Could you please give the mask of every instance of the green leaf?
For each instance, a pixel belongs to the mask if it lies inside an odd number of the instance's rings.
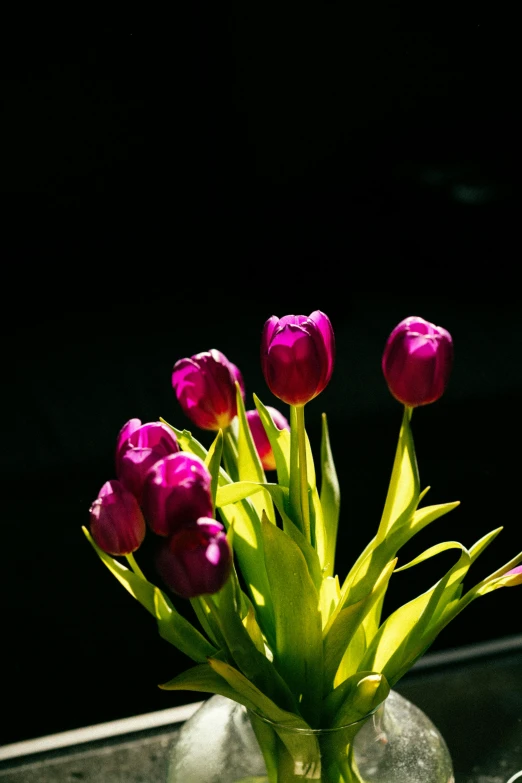
[[[322,620],[322,627],[324,628],[335,609],[340,599],[340,587],[338,577],[326,576],[321,583],[319,593],[319,604]]]
[[[454,541],[443,542],[429,548],[424,552],[406,564],[400,567],[395,569],[395,574],[408,569],[444,551],[451,549],[458,549],[462,550],[463,546],[458,542]]]
[[[389,695],[390,687],[382,673],[371,671],[359,671],[351,675],[333,690],[324,701],[324,709],[325,719],[329,727],[346,726],[363,718],[380,705]]]
[[[333,682],[333,687],[335,688],[354,672],[360,671],[360,663],[367,649],[368,645],[365,627],[368,617],[372,614],[372,610],[370,610],[363,621],[358,624],[357,628],[344,652],[338,669]]]
[[[279,430],[274,423],[270,413],[257,396],[253,393],[253,399],[273,451],[276,467],[278,480],[278,484],[283,487],[289,488],[290,460],[290,432],[286,429]]]
[[[223,647],[222,643],[218,639],[215,629],[212,626],[212,621],[209,617],[210,611],[205,602],[204,596],[199,596],[189,599],[202,628],[208,637],[214,645],[217,650]]]
[[[276,629],[276,645],[274,651],[274,662],[297,699],[302,699],[301,706],[304,715],[316,715],[321,696],[322,652],[321,619],[318,607],[318,594],[309,573],[306,561],[300,549],[289,536],[263,518],[262,525],[267,569],[274,609]]]
[[[384,676],[377,672],[358,672],[340,685],[323,705],[330,725],[338,729],[338,731],[325,734],[322,750],[324,766],[337,771],[332,780],[339,781],[338,760],[343,758],[347,748],[351,746],[356,735],[369,718],[370,714],[376,711],[389,694],[390,688]],[[344,771],[343,780],[363,783],[363,778],[354,773],[354,766],[342,765]]]
[[[477,542],[472,546],[470,550],[471,561],[473,564],[478,557],[489,545],[497,536],[503,529],[503,527],[499,527],[484,536]]]
[[[312,537],[312,542],[320,564],[322,573],[324,574],[327,555],[326,552],[327,544],[325,527],[322,508],[317,487],[315,485],[308,487],[308,496],[310,513]],[[307,461],[307,465],[313,464],[311,451]]]
[[[318,740],[314,734],[309,733],[310,725],[299,716],[294,713],[283,710],[279,707],[239,672],[225,663],[209,658],[209,663],[242,697],[255,705],[254,711],[280,726],[282,730],[274,729],[286,747],[292,758],[299,759],[306,767],[315,768],[320,758]],[[288,729],[295,729],[289,732]]]
[[[207,453],[204,461],[211,475],[211,492],[213,507],[215,510],[216,502],[216,495],[218,486],[223,447],[223,431],[220,429],[217,434]]]
[[[297,710],[297,704],[284,680],[264,654],[257,649],[241,619],[237,599],[240,589],[234,570],[230,578],[216,595],[206,597],[209,603],[218,602],[218,608],[215,615],[218,621],[228,649],[235,663],[244,675],[261,690],[278,704],[286,709]]]
[[[405,408],[393,468],[384,509],[376,540],[377,545],[386,538],[393,529],[398,529],[408,522],[419,501],[420,484],[412,434],[410,426],[411,408]]]
[[[435,505],[427,506],[416,510],[410,522],[408,539],[410,538],[424,528],[433,521],[448,513],[460,505],[460,501],[453,502]]]
[[[333,621],[327,627],[323,633],[324,659],[324,671],[323,692],[327,693],[331,688],[345,652],[348,648],[358,629],[367,614],[386,589],[397,560],[391,560],[382,571],[377,580],[368,593],[359,600],[350,605],[343,605],[340,611],[336,613]],[[370,667],[374,670],[379,667]]]
[[[162,638],[182,651],[194,660],[199,662],[204,660],[209,655],[215,652],[216,648],[205,639],[184,617],[177,612],[170,601],[160,589],[155,586],[154,593],[154,605],[159,633]]]
[[[468,603],[475,598],[481,595],[484,595],[500,587],[518,584],[518,576],[505,577],[507,573],[518,566],[522,561],[522,551],[509,561],[505,565],[498,569],[480,582],[463,597],[462,601]]]
[[[208,453],[207,449],[187,430],[179,430],[167,422],[164,418],[160,417],[160,421],[170,428],[176,436],[180,447],[183,451],[187,451],[199,457],[206,463]],[[218,481],[219,485],[231,483],[232,479],[222,467],[220,467]],[[225,443],[225,439],[223,435],[223,448]]]
[[[265,564],[264,547],[260,521],[252,505],[247,505],[248,501],[239,502],[219,506],[220,514],[227,529],[234,528],[234,551],[237,556],[243,578],[256,611],[256,615],[270,646],[275,645],[275,624],[273,607]],[[219,504],[219,488],[216,500]]]
[[[365,668],[383,672],[392,687],[424,652],[436,636],[437,620],[449,602],[454,598],[456,589],[466,574],[471,562],[468,550],[457,542],[449,542],[432,548],[415,560],[419,562],[448,548],[456,548],[461,550],[459,561],[432,588],[398,609],[386,619],[371,643],[361,665]]]
[[[255,709],[255,704],[241,693],[236,691],[208,662],[191,668],[183,672],[167,682],[159,685],[162,690],[188,690],[192,691],[219,694],[242,704],[249,709]]]
[[[265,641],[258,623],[256,619],[254,610],[252,605],[250,605],[246,615],[242,622],[250,638],[259,652],[266,654]]]
[[[298,715],[282,708],[276,704],[239,671],[225,662],[210,657],[208,662],[212,669],[225,679],[234,690],[252,705],[250,709],[257,711],[270,720],[278,723],[287,728],[309,730],[310,726]]]
[[[137,600],[157,619],[159,632],[164,639],[175,646],[182,652],[196,661],[204,661],[210,655],[215,653],[216,649],[191,623],[178,613],[168,598],[159,588],[140,577],[107,554],[97,546],[88,530],[82,526],[83,532],[104,564],[133,597]]]
[[[334,572],[336,547],[340,509],[340,489],[330,444],[326,414],[322,413],[321,467],[321,483],[320,500],[323,516],[326,540],[325,571],[325,576],[332,576]]]
[[[286,500],[288,496],[288,490],[275,484],[268,484],[266,486],[271,495],[277,509],[282,519],[284,532],[297,544],[306,560],[310,576],[317,590],[320,590],[323,579],[323,575],[317,552],[285,512]]]
[[[246,415],[244,403],[239,383],[236,380],[236,391],[238,426],[238,472],[239,480],[257,482],[263,484],[267,481],[250,429]],[[252,502],[260,519],[264,510],[270,520],[275,524],[274,508],[269,494],[263,489],[262,493],[252,498]]]
[[[318,590],[320,587],[323,576],[317,553],[288,516],[285,511],[288,490],[276,484],[265,483],[264,487],[271,497],[282,519],[285,532],[298,544],[307,562],[310,574]],[[260,490],[260,484],[244,481],[223,486],[218,489],[216,500],[216,506],[220,507],[235,503],[249,497]]]
[[[207,453],[207,451],[203,445],[193,437],[191,433],[187,430],[180,430],[176,428],[160,416],[160,421],[170,428],[176,436],[179,445],[182,450],[191,452],[205,461]]]
[[[267,485],[245,480],[224,485],[218,488],[216,498],[216,506],[219,508],[230,504],[234,504],[257,493],[262,491]]]

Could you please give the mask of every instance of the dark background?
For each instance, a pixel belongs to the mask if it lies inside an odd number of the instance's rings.
[[[211,9],[195,4],[168,19],[103,22],[92,20],[4,24],[1,52],[0,174],[3,392],[2,595],[2,742],[11,742],[201,699],[201,694],[162,692],[156,687],[191,663],[159,638],[154,622],[99,562],[80,531],[101,485],[114,475],[113,452],[118,429],[132,416],[147,422],[161,417],[211,443],[182,416],[169,383],[175,360],[215,346],[242,369],[250,408],[253,394],[281,408],[264,383],[258,360],[261,330],[268,316],[324,310],[336,332],[337,360],[330,386],[306,408],[307,429],[317,454],[321,411],[326,411],[343,496],[337,569],[341,577],[378,527],[402,413],[388,392],[379,365],[390,330],[405,316],[417,314],[449,329],[455,341],[455,365],[448,390],[439,402],[415,412],[413,423],[422,484],[432,486],[426,502],[461,500],[461,506],[422,533],[403,556],[410,557],[437,541],[456,539],[468,546],[501,524],[505,529],[474,567],[470,585],[509,560],[521,548],[519,497],[522,374],[520,359],[522,325],[517,268],[520,262],[519,48],[515,22],[501,6],[424,6],[422,13],[400,4],[368,9],[331,2],[300,10]],[[438,637],[433,651],[521,633],[519,591],[505,590],[477,600]],[[394,578],[389,608],[427,588],[455,561],[451,553]]]

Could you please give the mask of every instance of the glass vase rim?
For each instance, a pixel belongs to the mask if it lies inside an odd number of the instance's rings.
[[[319,728],[304,728],[292,726],[288,726],[281,722],[274,721],[262,715],[254,709],[243,706],[247,713],[251,713],[261,720],[262,722],[279,730],[297,734],[310,735],[322,735],[331,734],[342,731],[362,723],[375,714],[384,706],[386,699],[385,699],[377,705],[377,706],[362,717],[357,720],[339,726]]]

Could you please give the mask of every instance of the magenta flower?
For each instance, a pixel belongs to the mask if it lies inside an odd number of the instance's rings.
[[[276,470],[276,464],[271,445],[260,417],[257,409],[253,409],[245,412],[254,442],[264,470]],[[276,409],[270,406],[266,406],[274,422],[279,430],[285,429],[290,430],[290,425],[286,418]]]
[[[240,370],[219,351],[214,349],[180,360],[175,363],[172,374],[172,385],[179,403],[187,416],[198,427],[205,430],[213,430],[226,429],[237,414],[236,393],[235,381],[238,381],[244,399],[244,383]]]
[[[130,554],[139,548],[145,537],[146,527],[143,515],[135,496],[129,491],[118,480],[110,480],[103,485],[96,500],[92,504],[90,508],[90,528],[93,539],[102,550],[114,556]]]
[[[137,418],[132,418],[124,424],[119,433],[117,438],[115,458],[116,468],[117,475],[119,473],[121,458],[124,452],[129,448],[128,444],[128,440],[131,435],[142,426],[141,420]]]
[[[382,369],[391,394],[400,402],[409,407],[415,407],[432,403],[441,397],[447,385],[453,362],[453,345],[452,338],[448,331],[419,317],[412,316],[401,321],[390,334],[385,347],[382,359]]]
[[[116,468],[117,477],[136,498],[141,504],[143,486],[147,473],[156,462],[166,456],[180,451],[176,436],[168,426],[160,422],[147,423],[136,427],[137,419],[132,419],[121,429],[117,443]],[[128,432],[131,433],[125,438]]]
[[[331,378],[335,356],[335,342],[333,330],[329,319],[323,312],[316,310],[308,316],[300,315],[288,315],[282,318],[273,316],[266,321],[263,331],[261,345],[261,364],[266,383],[274,395],[289,405],[304,405],[323,391]]]
[[[214,593],[221,589],[230,574],[232,563],[232,554],[222,525],[214,519],[201,517],[193,526],[182,529],[166,540],[160,549],[156,562],[157,569],[165,584],[176,593],[185,598],[191,598],[204,594]]]
[[[142,503],[145,516],[150,527],[157,535],[170,536],[182,527],[194,524],[199,517],[210,517],[213,512],[211,489],[211,476],[203,461],[191,453],[181,452],[168,456],[156,462],[147,475],[144,485]]]

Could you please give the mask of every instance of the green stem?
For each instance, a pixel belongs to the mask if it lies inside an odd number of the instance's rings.
[[[137,563],[132,553],[125,556],[131,568],[134,573],[145,581],[147,581],[146,578]]]
[[[304,533],[301,508],[300,495],[299,460],[299,445],[297,417],[297,406],[290,405],[290,459],[289,482],[289,501],[290,515],[294,522],[302,533]]]
[[[300,482],[301,510],[304,530],[303,531],[308,542],[312,544],[311,537],[311,530],[308,494],[307,463],[306,450],[306,438],[304,412],[304,405],[296,406],[296,414],[298,438],[299,450],[299,472]]]

